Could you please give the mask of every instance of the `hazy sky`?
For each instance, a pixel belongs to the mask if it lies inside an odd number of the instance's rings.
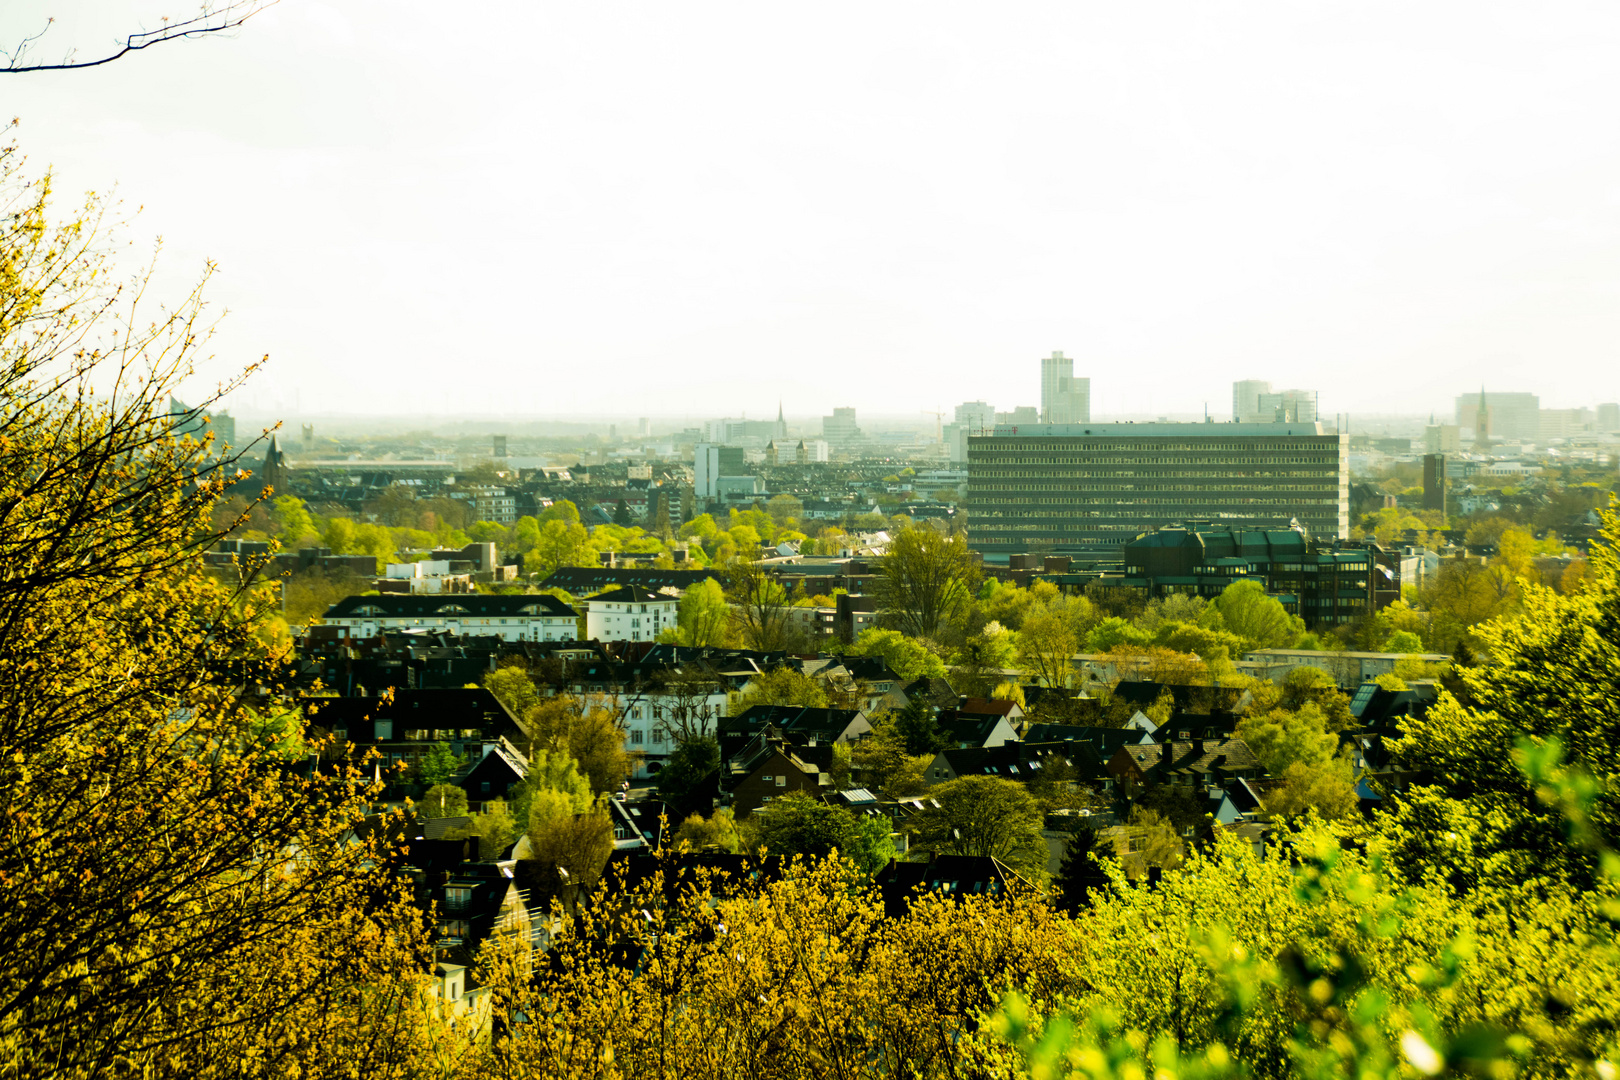
[[[239,408],[300,401],[304,411],[763,415],[820,413],[840,404],[893,415],[981,398],[1003,408],[1038,403],[1038,357],[1061,348],[1091,377],[1094,413],[1228,411],[1235,378],[1320,389],[1323,413],[1448,410],[1454,394],[1480,386],[1538,392],[1548,408],[1620,399],[1620,6],[1369,3],[685,4],[284,0],[229,38],[168,44],[88,72],[0,77],[0,92],[33,167],[54,166],[62,194],[117,186],[144,236],[165,236],[165,283],[177,292],[208,257],[222,266],[211,296],[231,312],[215,342],[223,362],[272,356]],[[148,20],[184,11],[155,3],[6,0],[0,30],[10,40],[55,14],[46,52],[99,50],[144,5]]]

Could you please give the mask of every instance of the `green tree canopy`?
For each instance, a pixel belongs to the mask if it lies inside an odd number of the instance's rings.
[[[706,579],[686,588],[678,605],[676,633],[679,644],[696,647],[722,645],[729,639],[731,615],[723,587],[714,579]]]
[[[1272,776],[1282,776],[1292,764],[1301,763],[1310,766],[1322,765],[1331,759],[1337,747],[1337,738],[1327,730],[1325,716],[1317,705],[1307,702],[1296,711],[1278,708],[1263,716],[1251,715],[1244,717],[1235,730],[1236,737],[1244,741]]]
[[[1278,600],[1266,594],[1264,587],[1258,581],[1237,581],[1226,587],[1211,605],[1218,613],[1225,630],[1250,643],[1249,648],[1275,648],[1289,646],[1297,636],[1298,632],[1293,620]]]
[[[455,753],[447,743],[441,741],[436,743],[425,752],[416,764],[415,771],[420,782],[429,786],[446,785],[461,769],[466,763],[466,759],[463,755]]]
[[[576,505],[572,501],[564,499],[554,501],[540,513],[539,521],[542,525],[547,522],[556,521],[566,524],[579,524],[581,520],[580,513]]]
[[[1571,765],[1611,782],[1620,771],[1620,637],[1620,521],[1611,510],[1604,513],[1602,540],[1591,548],[1588,588],[1572,597],[1538,585],[1525,585],[1522,616],[1483,624],[1476,629],[1491,662],[1454,668],[1455,692],[1445,692],[1427,714],[1406,723],[1403,738],[1390,747],[1403,763],[1431,780],[1401,799],[1393,848],[1406,872],[1415,878],[1434,868],[1454,867],[1453,843],[1464,843],[1478,863],[1461,885],[1480,879],[1503,883],[1559,876],[1588,889],[1599,879],[1594,855],[1561,843],[1564,826],[1557,811],[1543,802],[1519,767],[1518,741],[1559,739]],[[1610,847],[1620,846],[1620,787],[1611,784],[1596,799],[1590,818],[1594,834]]]
[[[430,787],[416,805],[426,817],[445,818],[467,816],[469,807],[465,792],[458,786],[446,783],[439,783]]]
[[[829,708],[829,699],[822,683],[794,668],[784,666],[767,671],[755,676],[741,692],[732,695],[729,712],[735,716],[755,705],[793,705],[811,708]]]
[[[853,644],[844,651],[850,655],[876,657],[882,659],[902,681],[908,683],[923,677],[944,678],[947,673],[943,661],[920,641],[894,630],[874,627],[862,631]]]
[[[771,855],[821,857],[837,852],[849,860],[865,875],[874,875],[896,856],[886,819],[878,816],[857,816],[845,808],[829,805],[800,792],[793,792],[773,800],[749,822],[750,839]]]
[[[891,626],[912,637],[935,639],[944,625],[969,606],[979,581],[979,571],[968,550],[965,535],[946,536],[930,527],[920,525],[904,529],[893,537],[880,565],[877,591],[881,610]]]
[[[935,709],[925,698],[918,697],[910,700],[905,707],[892,713],[885,720],[892,724],[894,732],[903,745],[907,756],[933,755],[951,744],[939,724]]]
[[[484,686],[517,717],[522,718],[542,700],[526,669],[515,666],[502,666],[486,673],[483,679]]]
[[[1073,658],[1079,650],[1079,641],[1069,620],[1058,611],[1042,608],[1025,615],[1023,629],[1018,632],[1016,654],[1019,667],[1043,687],[1067,687],[1075,672]]]
[[[1031,880],[1045,880],[1047,848],[1041,833],[1045,817],[1037,801],[1018,783],[997,777],[967,776],[929,788],[930,804],[911,821],[917,847],[923,850],[943,854],[993,856]]]
[[[1153,636],[1122,617],[1105,618],[1091,630],[1086,641],[1087,651],[1094,653],[1110,652],[1121,646],[1144,648],[1152,644]]]

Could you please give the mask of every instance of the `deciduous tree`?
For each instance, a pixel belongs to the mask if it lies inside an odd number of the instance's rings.
[[[9,148],[0,160],[0,464],[0,876],[5,895],[0,921],[0,1074],[23,1077],[313,1075],[344,1069],[391,1077],[418,1050],[420,926],[396,884],[379,873],[390,858],[386,815],[367,830],[371,771],[339,761],[293,770],[282,753],[289,732],[256,723],[281,695],[286,648],[263,633],[274,598],[256,586],[226,585],[202,572],[200,553],[218,537],[211,514],[235,468],[192,439],[175,439],[168,404],[209,335],[201,289],[164,307],[103,256],[114,247],[95,200],[69,221],[51,220],[48,182],[26,182]]]
[[[909,683],[923,677],[944,678],[946,671],[943,661],[921,641],[894,630],[874,627],[862,631],[854,643],[845,650],[847,655],[878,657],[904,682]]]
[[[847,859],[864,875],[874,875],[893,859],[895,850],[890,838],[887,818],[876,816],[857,816],[845,808],[829,805],[800,792],[793,792],[770,801],[762,812],[750,818],[746,840],[762,847],[767,854],[785,856],[825,857],[835,852]]]
[[[797,646],[801,637],[793,621],[793,610],[787,593],[777,578],[756,561],[739,559],[727,564],[724,574],[728,582],[726,598],[732,609],[736,632],[743,647],[764,652],[782,651]]]
[[[1298,635],[1299,629],[1280,602],[1266,593],[1263,585],[1255,581],[1238,581],[1226,587],[1210,606],[1220,615],[1221,628],[1249,643],[1247,648],[1275,648],[1289,646]]]
[[[878,593],[880,609],[892,627],[914,637],[932,639],[938,636],[943,626],[969,605],[978,586],[979,572],[969,553],[965,536],[947,536],[925,525],[903,529],[892,540],[879,568]]]
[[[910,823],[918,849],[941,854],[993,856],[1031,880],[1044,880],[1046,876],[1047,847],[1041,833],[1045,818],[1036,800],[1019,783],[991,776],[966,776],[929,788],[930,803]]]

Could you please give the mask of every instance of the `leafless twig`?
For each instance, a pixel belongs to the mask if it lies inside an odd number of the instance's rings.
[[[47,33],[55,19],[47,19],[46,26],[33,35],[23,38],[13,50],[0,49],[0,54],[5,60],[0,73],[24,73],[84,69],[109,63],[129,53],[172,40],[197,37],[240,27],[250,17],[279,2],[279,0],[227,0],[222,4],[205,4],[196,16],[176,22],[164,17],[161,28],[131,34],[115,52],[95,60],[77,60],[71,52],[58,63],[27,63],[28,54]]]

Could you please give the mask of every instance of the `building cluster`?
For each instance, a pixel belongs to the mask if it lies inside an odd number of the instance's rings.
[[[447,613],[444,626],[384,627],[365,635],[335,618],[299,640],[296,679],[308,691],[299,703],[326,755],[368,754],[385,803],[415,803],[406,817],[378,819],[398,830],[419,903],[435,918],[436,972],[445,1002],[477,1002],[473,960],[481,943],[500,931],[529,936],[537,949],[549,942],[548,902],[567,891],[565,880],[544,877],[525,856],[526,837],[498,850],[481,849],[467,816],[514,795],[542,749],[529,722],[478,682],[491,671],[519,665],[543,699],[565,695],[609,713],[633,758],[634,776],[607,806],[616,864],[629,875],[684,817],[726,807],[738,819],[765,812],[777,800],[793,793],[882,822],[903,859],[911,820],[931,806],[930,789],[966,777],[994,777],[1021,785],[1051,806],[1042,829],[1049,872],[1058,873],[1073,838],[1089,831],[1114,842],[1131,870],[1132,808],[1149,805],[1167,816],[1180,842],[1228,828],[1263,846],[1266,795],[1278,785],[1236,732],[1253,699],[1241,688],[1164,684],[1106,668],[1107,658],[1075,657],[1077,674],[1094,692],[1025,687],[1021,696],[988,698],[959,694],[945,678],[903,679],[877,658],[683,647],[620,637],[622,607],[606,609],[609,640],[546,640],[503,629],[495,609]],[[1434,689],[1392,690],[1365,681],[1395,658],[1371,654],[1302,654],[1263,649],[1243,662],[1279,676],[1303,662],[1320,666],[1351,691],[1356,727],[1339,738],[1360,779],[1356,794],[1365,811],[1409,779],[1384,747],[1400,720],[1427,711]],[[890,797],[852,761],[882,715],[903,710],[931,726],[935,739],[916,790]],[[991,891],[1028,885],[991,858],[938,857],[894,864],[878,878],[891,911],[917,885],[934,886],[941,875]],[[768,673],[789,668],[821,688],[827,707],[750,703],[750,693]],[[714,766],[679,789],[655,790],[679,747],[702,737],[719,745]],[[447,752],[460,762],[448,781],[465,795],[466,813],[440,812],[417,772],[432,755]],[[621,586],[608,603],[639,606],[637,591]],[[542,604],[537,619],[562,609]]]

